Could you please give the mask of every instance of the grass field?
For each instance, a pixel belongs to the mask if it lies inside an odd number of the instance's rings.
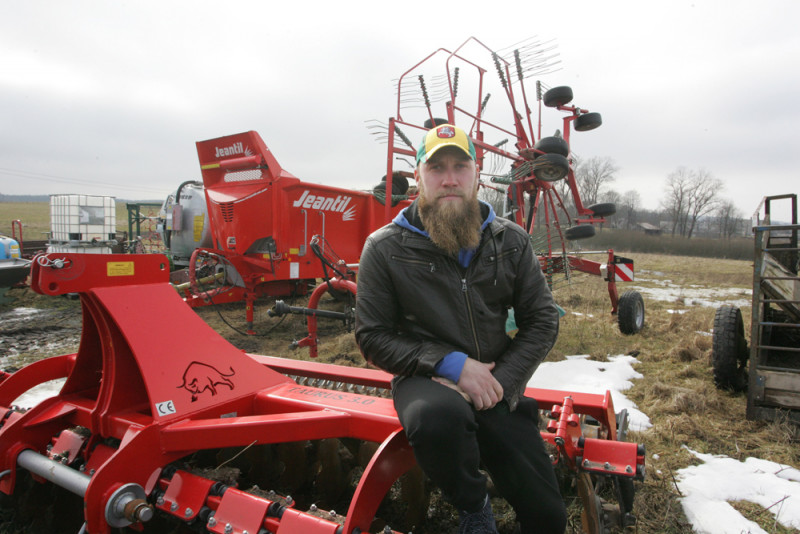
[[[11,235],[12,220],[21,220],[24,239],[33,240],[46,240],[48,232],[50,232],[50,207],[48,202],[0,202],[0,234]],[[128,211],[125,202],[116,202],[116,227],[118,231],[128,231]]]

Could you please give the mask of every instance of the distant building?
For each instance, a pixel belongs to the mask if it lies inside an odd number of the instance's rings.
[[[642,222],[637,224],[638,228],[644,231],[645,235],[661,235],[662,229],[658,227],[651,224]]]

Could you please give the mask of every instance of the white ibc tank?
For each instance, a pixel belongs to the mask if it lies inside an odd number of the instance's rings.
[[[50,196],[51,231],[48,246],[48,252],[111,253],[111,247],[116,244],[115,236],[116,230],[116,209],[114,197],[66,194]]]
[[[207,210],[204,188],[201,182],[184,182],[178,189],[165,200],[160,213],[161,224],[159,226],[159,232],[172,258],[173,265],[187,267],[192,253],[198,247],[211,247],[212,239]]]

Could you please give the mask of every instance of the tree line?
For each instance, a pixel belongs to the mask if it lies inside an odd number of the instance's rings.
[[[607,218],[607,226],[618,229],[633,230],[641,229],[643,224],[665,233],[690,239],[696,236],[711,237],[727,239],[745,235],[748,227],[743,213],[735,205],[733,201],[722,196],[724,189],[723,182],[706,169],[691,169],[681,166],[670,173],[662,185],[663,195],[658,210],[642,209],[641,195],[635,190],[620,192],[612,187],[620,169],[611,157],[576,158],[573,154],[573,169],[582,204],[586,207],[600,203],[612,203],[616,205],[616,215]],[[554,182],[554,188],[572,216],[576,213],[574,200],[566,180]],[[494,205],[502,213],[503,196],[495,192],[487,192],[481,197]]]

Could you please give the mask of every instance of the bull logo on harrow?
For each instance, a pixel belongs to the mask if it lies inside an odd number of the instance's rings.
[[[212,366],[201,362],[193,361],[186,369],[183,375],[183,383],[177,388],[183,388],[190,392],[192,402],[196,401],[199,395],[206,391],[210,391],[212,396],[217,395],[217,386],[225,386],[232,390],[236,388],[233,383],[228,377],[234,376],[235,372],[231,367],[229,374],[225,374]]]

